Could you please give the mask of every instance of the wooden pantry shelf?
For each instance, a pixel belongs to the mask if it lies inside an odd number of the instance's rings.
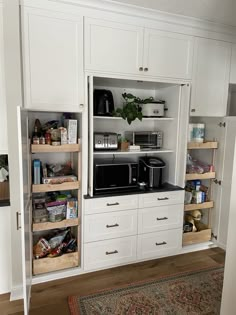
[[[38,153],[63,152],[79,152],[80,150],[80,145],[78,144],[66,144],[57,146],[49,145],[45,144],[45,145],[40,144],[38,145],[32,144],[31,147],[31,152],[34,153]]]
[[[66,219],[59,222],[49,222],[37,223],[33,223],[33,232],[49,230],[54,229],[64,228],[68,227],[77,226],[79,225],[79,219],[77,218],[73,218],[75,219]]]
[[[198,180],[209,179],[214,179],[216,174],[214,173],[216,172],[206,172],[208,173],[198,174],[195,173],[191,174],[186,174],[185,179],[186,180],[195,180],[200,179]]]
[[[214,203],[213,201],[210,201],[206,202],[198,204],[188,204],[184,205],[184,211],[189,211],[199,209],[209,209],[214,207]]]
[[[76,182],[67,182],[59,184],[44,184],[32,185],[32,192],[35,193],[46,192],[57,191],[68,190],[72,190],[79,189],[80,185],[80,182],[78,181],[74,181]]]
[[[194,142],[190,142],[187,144],[187,148],[190,149],[217,149],[218,147],[218,142],[214,141],[208,141],[206,142],[200,143]]]
[[[79,266],[79,255],[78,251],[73,253],[63,254],[62,256],[50,258],[51,257],[42,258],[33,260],[33,274],[36,275],[65,269]]]
[[[211,229],[205,229],[200,231],[194,232],[183,233],[183,238],[182,242],[183,246],[196,244],[199,243],[206,242],[211,240]]]

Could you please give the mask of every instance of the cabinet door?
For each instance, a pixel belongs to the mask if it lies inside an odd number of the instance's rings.
[[[236,84],[236,44],[233,44],[232,47],[231,61],[230,72],[230,78],[229,83],[234,84]]]
[[[85,21],[85,66],[86,70],[90,70],[126,74],[140,74],[139,67],[142,67],[143,32],[143,28],[136,26],[113,22],[88,18]]]
[[[31,175],[30,168],[31,170],[30,147],[28,136],[28,116],[27,111],[17,106],[18,131],[19,155],[19,172],[21,181],[19,189],[20,199],[20,213],[17,213],[20,218],[19,222],[17,222],[17,228],[21,230],[21,238],[22,242],[21,246],[22,250],[22,262],[23,284],[24,313],[24,314],[28,314],[29,309],[31,289],[32,275],[32,240],[31,227],[32,223],[31,212],[31,204],[30,181],[29,179]]]
[[[0,154],[6,154],[8,149],[7,140],[7,126],[6,121],[7,123],[6,108],[5,90],[4,69],[4,60],[3,39],[3,28],[2,11],[2,7],[0,7],[0,124],[1,128],[0,139]]]
[[[230,59],[231,48],[230,44],[222,41],[200,38],[196,38],[195,49],[194,65],[192,89],[191,102],[191,107],[190,112],[191,116],[217,116],[222,117],[226,115],[227,101],[228,85],[229,81]]]
[[[28,8],[24,8],[22,15],[23,24],[22,28],[23,40],[23,55],[24,77],[25,101],[25,107],[48,110],[67,111],[79,111],[81,105],[83,101],[83,18],[79,16]]]
[[[154,76],[158,76],[170,78],[190,79],[192,75],[193,37],[185,35],[170,32],[162,31],[151,29],[145,29],[144,50],[144,74]]]

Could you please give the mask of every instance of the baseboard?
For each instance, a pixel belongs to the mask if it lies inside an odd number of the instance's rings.
[[[23,286],[21,285],[16,286],[12,287],[10,297],[10,301],[18,300],[23,299]]]

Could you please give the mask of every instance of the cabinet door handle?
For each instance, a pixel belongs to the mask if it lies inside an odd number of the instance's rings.
[[[117,224],[111,225],[106,225],[106,228],[119,227],[119,224],[115,223]]]
[[[115,206],[120,204],[117,202],[113,203],[108,203],[105,205],[110,206]]]
[[[21,213],[20,212],[16,212],[16,218],[17,230],[20,230],[21,228],[20,223],[18,222],[20,222],[19,218],[21,215]]]
[[[169,198],[167,197],[163,197],[165,198],[157,198],[158,201],[169,200]]]
[[[155,243],[156,246],[166,245],[167,243],[164,241],[160,243]]]
[[[191,109],[191,112],[196,112],[196,110],[195,109]]]
[[[144,71],[147,72],[148,70],[147,66],[146,68],[145,66]]]
[[[106,255],[118,254],[117,253],[119,252],[117,250],[110,252],[106,251]]]
[[[139,71],[143,71],[143,67],[139,67]]]
[[[168,219],[168,217],[164,217],[160,218],[157,217],[156,219],[157,221],[166,220]]]

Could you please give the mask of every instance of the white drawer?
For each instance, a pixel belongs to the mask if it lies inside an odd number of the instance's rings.
[[[147,233],[164,230],[182,227],[183,221],[183,204],[178,204],[176,205],[170,205],[158,207],[147,208],[139,209],[138,216],[138,233],[140,234]]]
[[[136,209],[138,208],[138,195],[129,195],[125,196],[110,197],[102,198],[96,198],[86,199],[84,200],[84,204],[85,214],[89,214],[107,212],[123,210]]]
[[[126,210],[128,211],[123,211],[107,213],[89,215],[85,215],[84,220],[84,241],[87,242],[96,241],[114,238],[135,235],[137,234],[137,210]]]
[[[177,254],[181,250],[182,246],[182,228],[180,229],[176,229],[163,231],[154,233],[139,235],[138,238],[138,249],[137,253],[138,259],[153,258],[168,255]]]
[[[147,208],[151,207],[167,205],[174,204],[180,204],[180,203],[184,204],[184,190],[179,190],[181,191],[170,191],[166,192],[150,193],[139,195],[139,208]]]
[[[98,242],[88,243],[84,245],[84,266],[85,270],[94,270],[105,267],[113,266],[125,263],[132,262],[136,260],[136,236],[130,236],[132,237],[127,237],[110,240],[107,240]]]

